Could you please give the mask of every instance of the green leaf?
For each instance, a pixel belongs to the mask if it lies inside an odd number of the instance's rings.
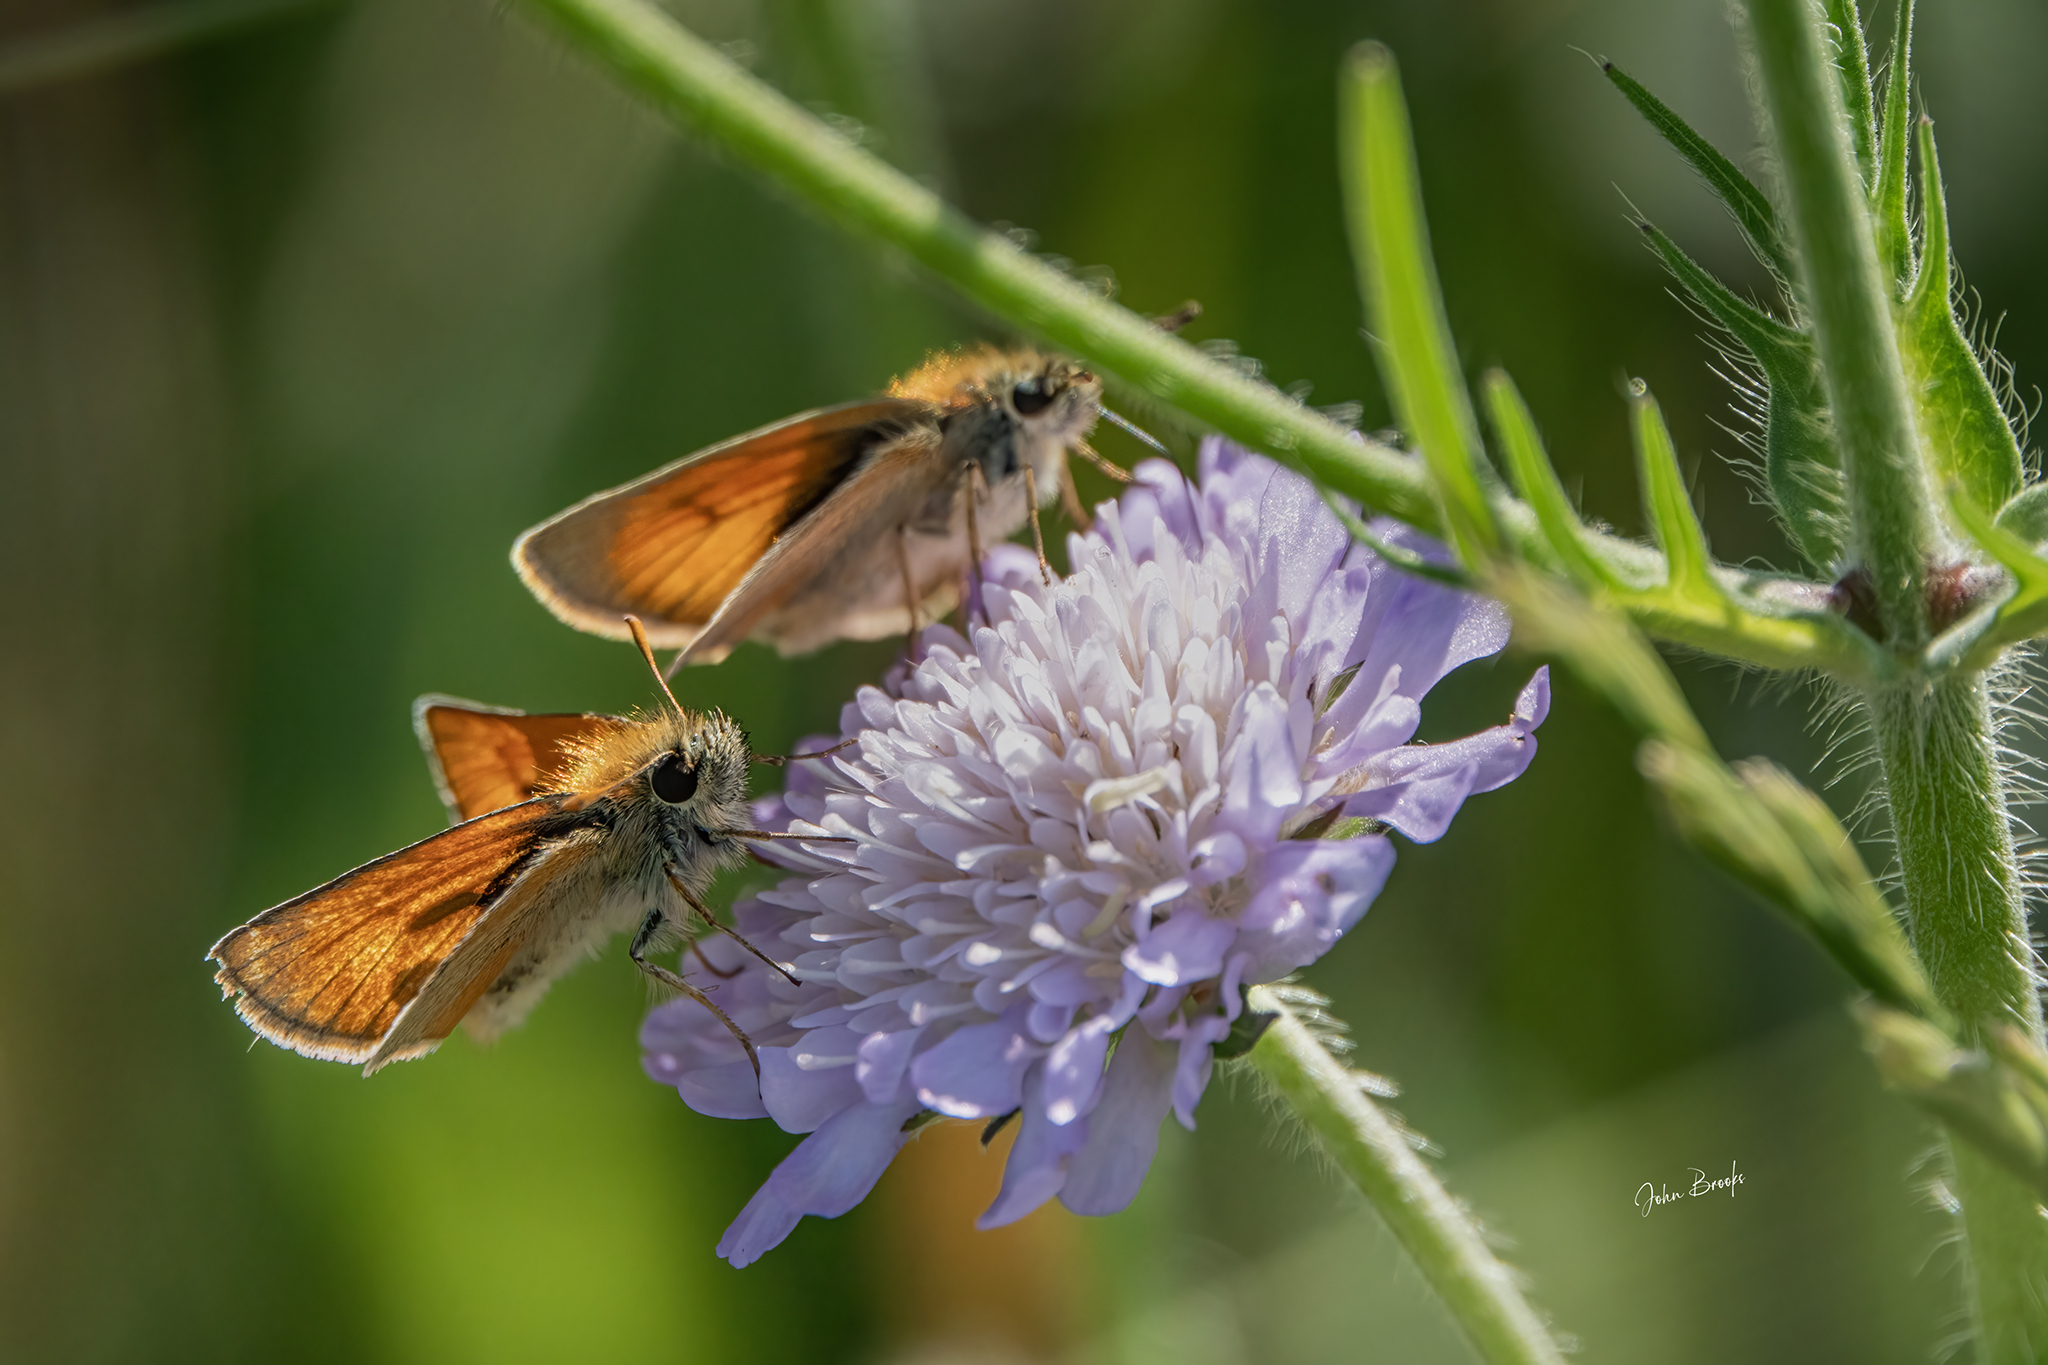
[[[1845,522],[1839,457],[1829,437],[1826,401],[1810,338],[1741,300],[1688,256],[1665,234],[1647,223],[1642,226],[1663,260],[1692,298],[1711,315],[1747,350],[1764,374],[1767,387],[1765,418],[1765,473],[1769,495],[1796,549],[1817,568],[1830,569],[1842,559]]]
[[[1882,112],[1878,176],[1871,198],[1873,225],[1880,262],[1902,291],[1912,276],[1913,265],[1911,235],[1907,217],[1907,144],[1910,91],[1910,42],[1913,0],[1899,0],[1886,97]]]
[[[1844,105],[1850,121],[1851,144],[1866,188],[1874,184],[1876,171],[1875,126],[1866,40],[1854,0],[1827,0],[1828,18],[1836,33],[1836,68],[1842,89]]]
[[[1621,586],[1613,572],[1587,549],[1581,525],[1545,451],[1530,414],[1511,378],[1503,370],[1488,370],[1482,381],[1482,392],[1505,459],[1510,481],[1534,512],[1549,549],[1567,575],[1586,588],[1613,588]]]
[[[2025,489],[2001,510],[1996,519],[1997,527],[2012,534],[2026,544],[2038,546],[2048,541],[2048,483],[2042,483]]]
[[[1730,160],[1638,82],[1611,62],[1602,62],[1602,71],[1657,131],[1687,160],[1729,209],[1759,255],[1786,281],[1795,278],[1786,239],[1771,202]]]
[[[1382,371],[1398,424],[1418,442],[1442,503],[1445,522],[1467,565],[1498,549],[1501,540],[1488,497],[1478,425],[1458,365],[1430,251],[1412,140],[1396,63],[1390,51],[1375,42],[1357,45],[1346,63],[1340,98],[1341,165],[1348,231],[1371,330],[1378,341]]]
[[[1899,342],[1924,449],[1931,458],[1937,483],[1956,480],[1980,508],[2001,508],[2020,493],[2025,478],[2021,452],[1990,381],[1968,341],[1953,309],[1953,282],[1944,197],[1930,119],[1919,120],[1922,233],[1920,268],[1900,315]]]
[[[1630,381],[1632,435],[1643,485],[1644,506],[1655,536],[1668,561],[1667,591],[1677,598],[1696,603],[1725,603],[1725,597],[1711,575],[1706,542],[1660,410],[1642,380]]]

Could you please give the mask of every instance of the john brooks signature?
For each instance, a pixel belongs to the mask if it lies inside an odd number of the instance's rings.
[[[1637,1190],[1634,1203],[1646,1218],[1655,1207],[1688,1197],[1698,1197],[1726,1190],[1731,1198],[1735,1195],[1735,1187],[1745,1183],[1744,1177],[1736,1168],[1736,1163],[1731,1160],[1730,1175],[1710,1180],[1704,1171],[1697,1168],[1687,1168],[1695,1178],[1690,1187],[1682,1187],[1675,1191],[1669,1187],[1646,1181]]]

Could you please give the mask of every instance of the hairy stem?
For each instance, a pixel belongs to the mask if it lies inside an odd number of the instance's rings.
[[[2003,785],[1999,775],[1986,685],[1980,677],[1948,679],[1919,695],[1897,690],[1871,700],[1888,791],[1912,935],[1939,1000],[1954,1014],[1966,1041],[1979,1045],[1990,1025],[2007,1021],[2038,1038],[2042,1018]],[[2034,1347],[2048,1343],[2048,1224],[2031,1189],[1964,1141],[1951,1139],[1956,1195],[1962,1206],[1978,1335],[1985,1362],[2034,1361]]]
[[[1399,1128],[1361,1089],[1357,1078],[1323,1046],[1290,1001],[1289,991],[1257,986],[1248,995],[1249,1007],[1276,1017],[1249,1056],[1369,1200],[1441,1298],[1475,1349],[1493,1365],[1563,1365],[1563,1357],[1538,1315],[1521,1294],[1512,1271],[1495,1258],[1469,1215],[1445,1190]]]
[[[1812,322],[1846,483],[1851,551],[1869,573],[1883,642],[1902,656],[1920,656],[1931,634],[1926,572],[1944,551],[1936,500],[1920,453],[1895,328],[1892,281],[1882,268],[1841,99],[1808,0],[1748,0],[1760,70],[1802,268],[1800,284]],[[1913,942],[1938,997],[1973,1044],[1995,1023],[2011,1022],[2038,1039],[2041,1014],[1987,688],[1981,673],[1958,674],[1867,690],[1889,798]],[[1979,1357],[1987,1362],[2030,1361],[2048,1342],[2048,1229],[2032,1191],[1952,1134],[1957,1196],[1962,1204]],[[1902,5],[1897,75],[1888,109],[1887,169],[1902,180],[1907,5]],[[1909,243],[1896,242],[1891,263],[1903,279]]]
[[[1839,86],[1824,52],[1815,16],[1806,0],[1748,0],[1764,94],[1779,157],[1801,273],[1799,284],[1811,321],[1842,460],[1851,526],[1851,550],[1871,576],[1884,642],[1900,653],[1917,653],[1929,637],[1925,574],[1935,535],[1933,494],[1920,459],[1887,287],[1880,266]]]

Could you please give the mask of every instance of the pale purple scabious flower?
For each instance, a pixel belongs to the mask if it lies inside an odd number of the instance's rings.
[[[656,1009],[642,1029],[646,1069],[703,1114],[771,1118],[805,1138],[746,1207],[717,1248],[738,1267],[778,1244],[805,1214],[836,1217],[864,1198],[924,1113],[980,1120],[1021,1112],[1000,1195],[979,1221],[986,1228],[1015,1220],[1056,1195],[1076,1213],[1109,1214],[1136,1195],[1169,1109],[1188,1127],[1249,984],[1274,980],[1316,960],[1364,913],[1395,862],[1388,829],[1420,842],[1439,838],[1466,796],[1508,783],[1530,763],[1549,696],[1542,670],[1522,690],[1509,724],[1449,744],[1411,745],[1422,695],[1452,668],[1503,648],[1509,624],[1497,603],[1398,572],[1349,537],[1306,479],[1216,440],[1203,448],[1199,493],[1161,461],[1069,546],[1073,573],[1046,588],[1029,553],[1006,546],[989,557],[986,622],[967,641],[945,626],[925,632],[919,663],[860,693],[842,721],[859,750],[805,765],[760,812],[766,825],[855,836],[856,844],[777,845],[777,860],[802,873],[736,910],[740,932],[796,967],[793,987],[721,939],[704,945],[715,962],[740,972],[716,997],[759,1045],[760,1087],[734,1039],[705,1011],[684,1000]],[[1353,839],[1291,837],[1332,811],[1377,822]],[[1441,548],[1388,522],[1386,537],[1430,556]]]

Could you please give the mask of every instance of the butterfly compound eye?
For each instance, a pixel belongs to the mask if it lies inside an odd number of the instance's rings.
[[[689,801],[698,790],[698,774],[679,754],[669,753],[655,766],[651,775],[651,785],[655,795],[664,802],[674,805]]]
[[[1014,408],[1019,415],[1027,417],[1034,416],[1046,409],[1052,403],[1052,395],[1046,391],[1040,380],[1034,378],[1016,386],[1011,396]]]

